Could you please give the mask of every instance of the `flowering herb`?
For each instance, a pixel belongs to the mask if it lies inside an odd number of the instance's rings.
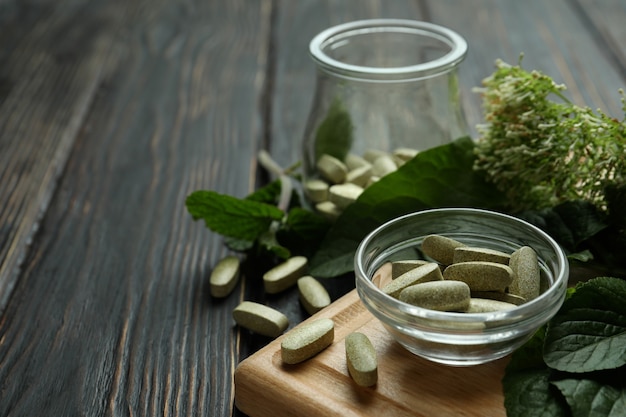
[[[606,209],[606,186],[626,183],[626,120],[619,121],[599,110],[595,112],[588,107],[581,107],[571,103],[564,95],[565,86],[556,83],[548,76],[538,71],[526,71],[519,65],[513,66],[498,60],[493,74],[483,80],[483,87],[475,90],[482,93],[485,123],[477,127],[480,136],[477,142],[475,169],[485,171],[489,179],[507,196],[513,211],[552,207],[565,201],[578,200],[589,201],[601,209]],[[626,109],[624,94],[620,89],[624,113]]]

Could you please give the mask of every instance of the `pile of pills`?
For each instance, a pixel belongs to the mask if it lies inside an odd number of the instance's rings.
[[[317,211],[325,216],[331,221],[336,219],[346,207],[353,203],[367,187],[382,177],[395,171],[405,163],[417,155],[418,151],[414,149],[404,148],[399,148],[390,153],[378,150],[368,150],[361,156],[354,154],[348,154],[344,161],[327,154],[322,155],[317,161],[316,168],[321,178],[308,180],[304,185],[306,195],[315,205]]]
[[[528,246],[523,246],[511,254],[487,248],[473,247],[442,235],[428,235],[422,242],[421,249],[423,254],[435,261],[416,260],[396,261],[391,264],[391,281],[382,287],[383,292],[406,303],[433,310],[472,313],[490,312],[511,309],[539,296],[541,289],[541,274],[536,252]]]

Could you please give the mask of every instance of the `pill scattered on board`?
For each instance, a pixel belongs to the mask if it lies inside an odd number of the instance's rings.
[[[378,374],[378,364],[376,351],[368,337],[364,334],[359,332],[352,332],[345,339],[345,347],[347,366],[350,375],[357,385],[368,387],[377,384]]]
[[[483,261],[500,263],[508,266],[511,255],[503,252],[487,248],[482,248],[465,246],[461,246],[454,249],[453,263],[467,262],[472,261]]]
[[[329,294],[323,285],[313,277],[308,275],[298,279],[297,284],[299,292],[299,298],[305,310],[311,315],[312,315],[329,305],[331,300]]]
[[[393,280],[382,288],[383,292],[397,299],[402,290],[410,286],[431,281],[444,280],[439,265],[431,262],[408,271],[404,274]]]
[[[243,301],[233,310],[232,314],[235,321],[238,325],[259,334],[266,336],[275,338],[282,334],[287,328],[289,324],[288,318],[282,313],[272,308],[259,303],[248,301]]]
[[[263,276],[264,287],[266,292],[270,294],[278,293],[287,289],[296,284],[297,279],[301,277],[306,273],[308,266],[308,261],[306,257],[302,256],[294,256],[266,272]]]
[[[509,266],[491,262],[475,261],[473,262],[463,262],[450,265],[444,270],[443,275],[444,279],[451,280],[462,281],[468,284],[472,291],[500,291],[504,292],[511,283],[513,279],[513,271]]]
[[[423,253],[431,258],[444,265],[449,265],[453,263],[454,259],[454,252],[455,248],[465,246],[466,245],[453,239],[444,236],[436,235],[429,235],[424,238],[421,247]]]
[[[464,311],[469,307],[470,301],[470,288],[466,283],[459,281],[447,281],[432,281],[410,286],[401,291],[399,297],[400,301],[424,308],[441,311]]]
[[[470,301],[469,306],[465,312],[468,313],[479,313],[500,311],[507,310],[517,307],[515,304],[508,303],[491,299],[471,298]]]
[[[234,256],[226,256],[217,263],[213,269],[210,276],[210,292],[213,297],[225,297],[230,294],[238,282],[240,277],[240,261],[238,257]]]
[[[536,253],[531,247],[525,246],[515,251],[511,256],[511,260],[509,264],[513,272],[513,280],[509,287],[509,292],[520,296],[529,301],[539,296],[540,292],[540,270]]]
[[[305,322],[294,328],[283,337],[281,344],[281,357],[283,362],[287,364],[295,364],[306,360],[316,355],[330,345],[334,339],[334,323],[331,319],[323,318],[309,322]]]

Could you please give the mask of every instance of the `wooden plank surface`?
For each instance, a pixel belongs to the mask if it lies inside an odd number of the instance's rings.
[[[235,371],[235,405],[251,417],[325,416],[418,417],[439,416],[496,417],[505,415],[501,382],[507,358],[472,367],[453,367],[434,363],[413,355],[396,343],[380,323],[365,308],[354,290],[307,321],[330,317],[335,323],[335,336],[331,346],[307,361],[294,365],[282,364],[280,344],[285,335],[280,337],[241,363]],[[345,338],[353,331],[364,333],[376,348],[378,363],[378,383],[372,387],[360,387],[352,381],[347,370],[345,354]]]
[[[493,70],[494,58],[513,60],[523,51],[525,67],[541,69],[572,86],[571,97],[619,114],[618,88],[626,85],[623,23],[626,11],[621,0],[569,0],[514,2],[498,0],[455,1],[451,0],[304,0],[295,2],[284,0],[71,0],[27,2],[0,0],[0,416],[66,415],[113,416],[148,415],[227,416],[233,414],[233,372],[238,362],[272,341],[235,327],[230,312],[242,298],[256,300],[281,309],[289,316],[292,328],[306,317],[294,290],[269,297],[262,292],[260,265],[247,265],[245,280],[227,300],[210,299],[206,280],[213,265],[227,252],[220,238],[191,220],[184,207],[184,197],[193,190],[206,188],[242,197],[268,178],[259,175],[255,155],[260,148],[268,148],[282,165],[299,159],[299,145],[314,89],[314,67],[306,51],[310,38],[329,25],[369,17],[396,17],[429,20],[458,30],[471,44],[460,74],[464,108],[471,126],[480,121],[480,100],[470,89]],[[350,279],[324,281],[335,300],[354,286]]]
[[[184,208],[185,195],[196,189],[211,189],[242,196],[255,188],[256,155],[263,128],[259,115],[267,56],[271,2],[251,0],[220,2],[155,1],[151,0],[116,4],[123,15],[101,28],[112,36],[111,54],[101,68],[103,72],[81,128],[55,194],[44,217],[39,235],[33,242],[22,274],[0,321],[0,416],[205,415],[229,415],[232,411],[232,372],[237,360],[238,334],[232,325],[231,311],[238,302],[238,295],[223,301],[209,299],[206,278],[214,262],[226,253],[220,239],[192,220]],[[90,30],[88,7],[86,15],[69,16],[65,25]],[[64,96],[50,96],[44,105],[51,109],[65,105]],[[53,15],[67,13],[50,2]],[[77,9],[90,2],[73,2]],[[23,179],[35,185],[38,178]]]
[[[84,2],[60,1],[53,5],[49,2],[41,2],[40,6],[4,2],[0,2],[0,116],[0,233],[0,315],[19,277],[20,268],[56,188],[56,183],[63,170],[76,136],[82,124],[102,76],[102,68],[112,47],[112,38],[124,11],[121,6],[104,2]],[[80,18],[84,24],[71,27],[72,23]]]

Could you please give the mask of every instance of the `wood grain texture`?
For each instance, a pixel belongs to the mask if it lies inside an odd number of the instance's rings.
[[[230,416],[233,412],[233,372],[238,362],[272,341],[233,326],[231,311],[243,299],[257,300],[286,312],[293,327],[308,316],[298,302],[295,289],[273,296],[265,295],[259,278],[265,265],[246,265],[246,277],[229,298],[219,301],[208,296],[207,277],[213,265],[227,252],[220,238],[191,220],[184,207],[185,196],[196,189],[209,189],[242,197],[266,179],[258,174],[256,155],[260,148],[268,149],[283,166],[299,159],[299,146],[314,89],[315,69],[307,53],[308,41],[322,29],[341,22],[372,17],[394,17],[429,20],[455,29],[470,41],[470,51],[460,70],[464,108],[471,126],[481,120],[480,99],[470,90],[492,71],[495,57],[514,62],[522,51],[526,68],[539,68],[570,86],[571,98],[620,114],[617,89],[626,85],[624,66],[624,3],[618,0],[567,0],[514,2],[499,0],[454,1],[450,0],[228,0],[42,0],[36,1],[0,0],[0,416],[119,416],[144,415],[183,416]],[[350,278],[324,281],[334,300],[354,288]]]
[[[493,417],[505,415],[501,382],[507,358],[482,365],[464,368],[452,367],[434,363],[413,355],[396,343],[379,322],[365,308],[354,290],[309,319],[330,318],[335,322],[335,336],[332,345],[309,360],[296,365],[282,364],[280,345],[284,335],[274,341],[241,363],[235,371],[235,404],[252,417],[324,416],[401,417],[460,416]],[[378,355],[378,383],[372,387],[359,387],[352,381],[347,369],[345,353],[345,337],[355,330],[368,336]]]
[[[101,69],[110,51],[117,20],[121,17],[124,9],[100,2],[84,2],[60,1],[55,6],[43,1],[39,8],[29,4],[8,3],[0,4],[0,130],[0,251],[0,315],[13,289],[29,245],[38,230],[40,221],[54,193],[57,181],[63,170],[72,146],[101,78]],[[73,21],[84,20],[82,25],[72,26]]]
[[[271,3],[267,1],[191,2],[164,0],[117,4],[124,15],[102,30],[112,30],[111,53],[102,66],[96,94],[75,142],[61,181],[47,211],[15,290],[0,321],[0,416],[27,416],[230,415],[232,408],[232,371],[237,359],[238,338],[230,312],[241,297],[235,294],[224,302],[208,298],[208,270],[225,252],[220,239],[192,220],[184,208],[185,195],[196,189],[211,189],[242,196],[255,187],[256,165],[255,158],[263,127],[258,113],[266,63]],[[90,30],[89,16],[75,16],[70,26]]]

